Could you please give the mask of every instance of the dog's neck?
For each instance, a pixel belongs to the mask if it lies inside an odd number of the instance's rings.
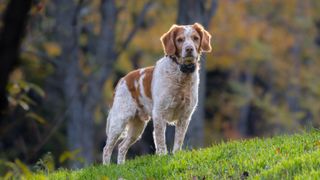
[[[199,68],[200,64],[198,63],[197,63],[195,71],[192,73],[184,73],[179,70],[180,63],[174,62],[178,60],[171,59],[173,58],[169,56],[165,56],[166,65],[165,65],[164,69],[169,78],[170,79],[174,81],[173,83],[176,83],[182,85],[187,83],[188,84],[197,84],[197,81],[199,81]]]
[[[200,59],[198,58],[201,56],[196,57],[195,59],[195,63],[184,64],[183,62],[183,58],[175,55],[166,55],[165,57],[171,60],[168,60],[174,63],[170,63],[171,64],[175,63],[174,64],[174,66],[178,67],[178,70],[182,72],[183,74],[190,75],[190,76],[198,71],[200,65],[199,62]]]

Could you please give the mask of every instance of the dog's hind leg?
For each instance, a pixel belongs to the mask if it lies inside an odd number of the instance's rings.
[[[137,108],[136,104],[132,98],[125,81],[121,80],[120,81],[116,89],[115,97],[114,98],[114,102],[109,114],[108,118],[107,127],[107,139],[106,144],[103,150],[103,164],[109,164],[110,162],[112,152],[115,145],[119,139],[122,133],[124,133],[125,129],[128,124],[130,119],[134,118],[137,110]]]
[[[132,145],[138,140],[139,140],[145,128],[148,121],[141,120],[139,117],[134,117],[136,118],[131,119],[128,124],[128,130],[127,135],[119,145],[118,152],[118,159],[117,163],[119,164],[123,164],[125,161],[126,154],[131,145]]]
[[[118,121],[114,119],[110,118],[111,119],[107,118],[112,122],[107,122],[110,123],[109,131],[107,133],[107,139],[106,144],[103,150],[103,164],[105,164],[105,165],[110,163],[112,152],[114,148],[115,145],[119,139],[121,135],[125,129],[127,120],[121,120],[117,123],[120,123],[116,126],[112,123]]]

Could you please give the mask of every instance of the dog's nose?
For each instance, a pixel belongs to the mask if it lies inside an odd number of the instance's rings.
[[[187,46],[186,49],[187,54],[188,53],[192,53],[193,51],[193,50],[192,46]]]

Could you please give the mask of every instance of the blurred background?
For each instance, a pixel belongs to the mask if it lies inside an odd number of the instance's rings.
[[[77,168],[96,163],[101,163],[101,154],[106,138],[105,132],[106,118],[111,104],[114,86],[120,78],[133,69],[152,65],[164,55],[159,38],[174,24],[192,24],[199,21],[212,35],[213,52],[205,55],[201,60],[201,81],[198,108],[193,117],[184,144],[187,149],[206,147],[224,141],[256,137],[264,137],[299,132],[320,126],[320,1],[316,0],[157,0],[33,0],[0,0],[0,120],[0,173],[10,170],[16,173],[28,167],[33,170],[44,169],[48,171],[62,167]],[[141,139],[129,150],[128,159],[139,155],[154,153],[151,121]],[[172,148],[174,128],[168,126],[167,137],[168,148]]]

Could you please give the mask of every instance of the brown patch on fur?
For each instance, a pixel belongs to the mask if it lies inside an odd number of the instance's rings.
[[[151,84],[153,76],[154,66],[149,67],[145,68],[144,72],[145,76],[143,80],[143,86],[145,94],[148,98],[152,99]]]
[[[184,31],[183,27],[177,25],[173,25],[169,30],[169,31],[162,35],[160,39],[162,43],[163,48],[166,55],[176,55],[177,53],[177,48],[175,42],[176,36],[182,32]]]
[[[150,67],[144,68],[144,71],[140,74],[141,69],[138,69],[133,71],[129,73],[123,78],[125,81],[131,94],[132,98],[136,101],[137,105],[141,108],[143,108],[143,106],[140,102],[139,98],[141,95],[140,87],[141,88],[143,88],[144,91],[146,96],[152,100],[151,85],[153,74],[154,66],[152,66]],[[144,76],[144,78],[142,83],[143,87],[141,87],[139,81],[143,74]]]
[[[143,107],[139,100],[140,92],[139,77],[140,79],[140,69],[136,70],[135,70],[127,74],[124,78],[125,81],[131,94],[132,98],[136,101],[137,105],[141,108]],[[137,87],[135,87],[135,86],[135,81],[137,85]]]
[[[196,48],[198,53],[201,53],[202,50],[201,47],[202,33],[201,33],[197,30],[193,28],[194,30],[192,33],[192,39],[194,44]],[[197,38],[200,40],[195,40],[195,38]]]
[[[205,30],[201,24],[197,23],[195,23],[194,25],[193,23],[193,28],[200,34],[201,38],[201,43],[200,48],[201,46],[201,51],[206,52],[211,52],[212,48],[211,47],[211,35]]]

